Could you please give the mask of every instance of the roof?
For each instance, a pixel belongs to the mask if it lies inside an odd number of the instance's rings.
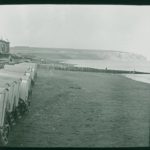
[[[6,90],[4,89],[6,88],[1,87],[0,86],[0,91]]]
[[[5,80],[0,79],[0,87],[3,88],[7,88],[10,84],[10,82],[8,82]]]
[[[0,42],[7,43],[11,43],[9,42],[4,40],[0,40]]]
[[[4,76],[0,76],[0,87],[5,87],[7,85],[11,85],[16,81],[17,83],[17,80],[14,79],[9,77]]]
[[[34,66],[34,67],[38,64],[34,63],[25,63],[23,62],[15,65],[21,65]]]
[[[5,93],[3,92],[7,89],[5,88],[4,88],[0,87],[0,93]]]
[[[4,77],[9,78],[19,81],[18,80],[22,81],[20,80],[22,80],[21,76],[17,75],[19,76],[13,75],[15,74],[11,75],[13,74],[9,74],[6,72],[0,72],[0,79],[1,77],[6,78]]]
[[[3,76],[1,73],[0,77],[0,81],[3,80],[5,80],[10,83],[11,82],[16,82],[14,81],[18,82],[20,80],[17,78],[12,78],[11,76],[7,76],[3,74]]]
[[[33,68],[37,70],[37,64],[35,63],[18,63],[20,64],[16,64],[16,66],[27,66]]]
[[[9,72],[11,71],[4,70],[0,70],[0,76],[4,76],[12,78],[21,79],[22,76],[24,76],[23,73]]]
[[[24,72],[24,73],[29,71],[30,72],[29,68],[30,70],[30,68],[26,66],[22,66],[10,65],[4,65],[4,69],[6,69],[7,71],[7,69],[12,71],[23,72]]]
[[[27,76],[23,73],[19,72],[14,72],[9,70],[1,69],[0,71],[0,75],[4,75],[9,77],[21,79],[25,79],[28,80],[29,78],[29,76]]]

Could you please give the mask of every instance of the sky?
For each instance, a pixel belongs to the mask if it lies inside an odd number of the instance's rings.
[[[143,6],[103,5],[0,5],[0,38],[7,39],[10,41],[10,46],[30,46],[39,47],[62,48],[87,49],[92,49],[115,50],[124,51],[136,53],[141,54],[145,56],[150,60],[150,6]]]

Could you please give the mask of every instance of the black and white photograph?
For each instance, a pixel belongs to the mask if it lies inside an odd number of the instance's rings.
[[[132,147],[150,147],[150,5],[103,5],[57,4],[24,4],[16,5],[0,5],[0,148],[5,147],[19,147],[24,148],[35,147],[39,148],[64,147],[109,148]]]

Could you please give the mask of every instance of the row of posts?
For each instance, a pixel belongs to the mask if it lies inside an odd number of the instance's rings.
[[[104,69],[99,69],[87,67],[78,67],[71,64],[60,63],[56,63],[44,64],[43,63],[38,66],[41,68],[42,68],[50,70],[60,70],[71,71],[75,71],[90,72],[95,72],[110,73],[120,73],[135,74],[147,74],[143,72],[131,71],[115,70],[110,70],[106,68]]]

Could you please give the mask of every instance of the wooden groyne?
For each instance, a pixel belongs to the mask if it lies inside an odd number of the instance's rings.
[[[121,74],[150,74],[149,72],[132,71],[121,70],[105,69],[99,69],[87,67],[80,67],[74,66],[70,64],[39,64],[39,67],[42,68],[49,69],[49,70],[53,69],[57,70],[72,71],[88,72],[93,72],[102,73],[106,73]]]

